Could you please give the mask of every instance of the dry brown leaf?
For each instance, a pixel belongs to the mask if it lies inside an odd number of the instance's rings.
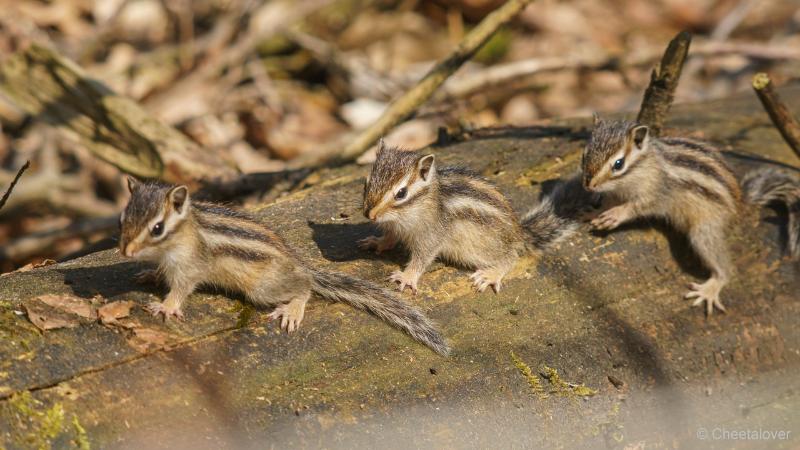
[[[37,268],[48,266],[56,263],[56,261],[51,259],[46,259],[39,262],[33,263],[29,263],[17,269],[13,272],[8,272],[1,275],[5,276],[11,273],[27,272]]]
[[[165,348],[170,337],[170,334],[148,328],[133,328],[134,336],[128,339],[128,344],[136,350],[142,352],[152,351]]]
[[[130,310],[136,303],[132,301],[116,301],[107,304],[99,308],[97,312],[98,316],[102,323],[107,324],[115,323],[118,319],[126,317],[130,314]]]
[[[23,305],[26,311],[28,317],[32,324],[43,331],[62,328],[73,328],[78,326],[79,322],[76,320],[59,313],[50,311],[46,308],[29,302]]]
[[[37,299],[54,308],[86,318],[91,319],[96,319],[97,313],[87,300],[75,296],[69,295],[48,294],[37,297]]]
[[[141,323],[135,319],[131,318],[123,318],[113,323],[113,325],[123,328],[128,329],[134,329],[142,327]]]

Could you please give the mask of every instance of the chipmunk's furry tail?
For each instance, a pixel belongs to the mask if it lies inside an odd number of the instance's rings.
[[[574,233],[579,228],[578,217],[580,212],[590,207],[594,200],[592,195],[583,189],[580,177],[578,176],[559,183],[553,191],[541,199],[537,205],[522,217],[521,224],[527,235],[529,245],[539,250],[545,250]]]
[[[328,300],[345,302],[359,309],[366,310],[392,325],[408,333],[411,337],[429,347],[439,354],[446,356],[450,351],[449,347],[444,339],[435,328],[433,323],[418,309],[406,303],[390,291],[363,280],[340,273],[313,270],[313,283],[312,290],[317,294]]]
[[[775,202],[784,203],[788,211],[788,239],[787,243],[788,251],[793,259],[800,259],[800,178],[784,171],[772,168],[753,170],[747,174],[742,181],[742,185],[746,200],[753,204],[762,206]]]

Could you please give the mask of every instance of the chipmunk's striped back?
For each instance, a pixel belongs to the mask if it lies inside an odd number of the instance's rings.
[[[616,205],[607,209],[591,222],[596,229],[611,230],[628,221],[641,217],[656,217],[665,219],[680,231],[685,232],[696,253],[711,271],[711,277],[703,284],[693,283],[685,298],[695,299],[694,306],[705,303],[707,315],[715,308],[725,311],[718,295],[733,273],[726,238],[726,229],[741,203],[742,193],[736,178],[717,149],[709,144],[696,140],[678,137],[650,138],[647,126],[625,121],[605,121],[596,119],[592,136],[584,151],[582,165],[584,183],[587,189],[607,195],[606,201]],[[776,175],[764,172],[750,177],[745,183],[746,198],[759,205],[774,200],[780,200],[790,205],[790,247],[794,255],[800,246],[800,231],[798,227],[798,214],[791,212],[793,208],[800,209],[798,184],[782,178],[769,182]]]
[[[619,198],[654,205],[653,212],[669,219],[681,228],[685,228],[710,214],[719,215],[722,221],[736,210],[741,199],[741,193],[737,180],[717,149],[709,144],[690,139],[674,137],[657,139],[649,137],[647,129],[630,121],[597,121],[591,138],[585,150],[582,164],[584,183],[587,189],[597,192],[607,192]],[[662,208],[663,215],[654,210]]]
[[[194,220],[202,237],[202,242],[211,256],[219,257],[224,256],[249,261],[267,261],[273,258],[292,252],[282,239],[257,219],[246,212],[234,210],[215,204],[196,202],[192,204]]]
[[[703,142],[691,139],[674,137],[655,140],[655,144],[662,154],[670,168],[666,170],[688,188],[695,184],[698,193],[715,202],[721,201],[735,209],[741,199],[741,193],[738,182],[717,148]]]
[[[472,278],[479,292],[490,286],[498,292],[501,280],[522,253],[533,248],[542,250],[575,229],[574,223],[558,218],[552,202],[544,200],[520,222],[507,199],[491,182],[469,170],[461,167],[449,167],[437,168],[434,155],[389,148],[382,145],[367,181],[364,193],[364,213],[384,231],[383,237],[368,237],[359,243],[366,248],[374,248],[379,252],[402,242],[411,251],[411,260],[404,272],[395,272],[390,279],[399,283],[401,290],[409,285],[415,292],[418,279],[430,263],[438,257],[460,266],[476,269]]]
[[[281,326],[291,332],[298,327],[303,317],[306,303],[312,292],[330,301],[341,301],[370,312],[443,355],[449,353],[449,348],[430,320],[420,311],[404,302],[393,293],[368,282],[343,274],[313,269],[296,254],[290,246],[259,219],[245,212],[210,203],[191,202],[186,186],[170,186],[154,183],[139,183],[134,180],[130,182],[131,200],[121,216],[121,234],[120,247],[124,255],[149,259],[158,263],[160,272],[170,286],[170,292],[164,302],[151,304],[151,311],[169,316],[182,317],[181,303],[200,284],[214,285],[226,290],[240,292],[255,303],[278,306],[269,317],[281,318]]]

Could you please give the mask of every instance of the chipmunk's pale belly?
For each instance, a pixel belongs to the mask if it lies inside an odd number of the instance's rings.
[[[451,232],[446,234],[450,237],[445,242],[440,253],[440,258],[458,264],[471,267],[481,267],[493,264],[500,260],[516,256],[516,249],[510,248],[507,242],[504,242],[500,234],[506,230],[493,230],[486,226],[479,225],[466,221],[459,221],[452,224]]]

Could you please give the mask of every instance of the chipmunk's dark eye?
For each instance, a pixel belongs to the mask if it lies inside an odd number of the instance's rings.
[[[164,228],[164,224],[162,220],[161,222],[156,223],[153,227],[151,231],[151,235],[155,237],[156,237],[160,236],[163,232]]]
[[[395,195],[395,199],[397,200],[401,200],[405,198],[407,194],[407,189],[408,188],[404,187],[397,191],[397,192]]]
[[[614,162],[613,167],[612,167],[614,171],[618,171],[622,169],[624,166],[624,157],[618,159]]]

